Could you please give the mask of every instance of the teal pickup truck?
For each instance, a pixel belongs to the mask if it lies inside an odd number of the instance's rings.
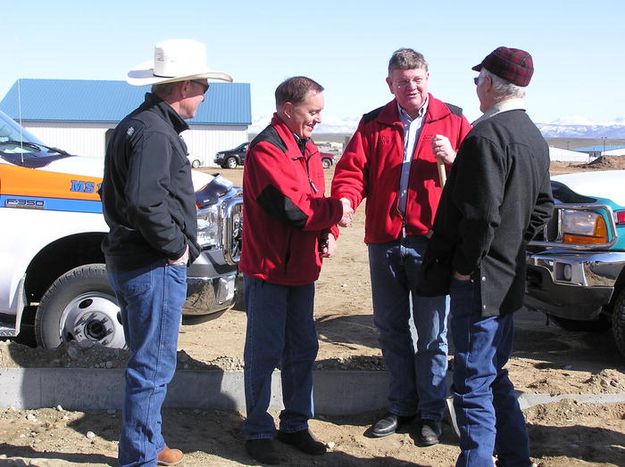
[[[549,318],[565,329],[581,331],[591,331],[604,330],[610,327],[619,352],[625,357],[625,169],[608,171],[583,172],[552,177],[552,188],[555,201],[555,210],[551,220],[542,233],[529,245],[527,260],[526,306],[547,313]]]

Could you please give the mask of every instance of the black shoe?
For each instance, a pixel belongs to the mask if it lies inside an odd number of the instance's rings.
[[[370,432],[372,436],[377,437],[383,437],[387,436],[396,432],[399,427],[406,424],[415,418],[412,416],[400,416],[390,413],[383,418],[379,420],[371,427]]]
[[[308,429],[290,433],[279,431],[277,433],[277,439],[282,442],[293,446],[302,452],[312,455],[321,455],[326,452],[326,448],[325,444],[315,439],[312,435]]]
[[[421,445],[427,446],[431,446],[439,443],[439,438],[442,434],[442,428],[441,423],[433,420],[423,419],[420,424],[418,435],[418,440]]]
[[[280,459],[275,449],[274,443],[272,439],[253,439],[246,441],[245,446],[247,453],[253,458],[261,464],[276,465],[280,463]]]

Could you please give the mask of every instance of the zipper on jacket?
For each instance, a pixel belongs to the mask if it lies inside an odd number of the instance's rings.
[[[309,165],[308,165],[312,155],[317,154],[315,153],[311,154],[309,154],[308,157],[304,156],[302,156],[308,181],[312,189],[315,194],[319,192],[319,191],[315,184],[310,175]]]

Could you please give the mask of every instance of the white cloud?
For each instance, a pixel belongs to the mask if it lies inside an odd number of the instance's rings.
[[[571,115],[562,117],[548,123],[554,125],[596,125],[599,123],[593,121],[586,117],[578,115]]]

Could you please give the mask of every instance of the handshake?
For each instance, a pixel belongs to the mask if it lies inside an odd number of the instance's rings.
[[[342,204],[343,212],[341,220],[339,222],[339,226],[344,227],[350,227],[352,222],[354,211],[351,206],[351,202],[345,198],[341,198],[340,200]]]

